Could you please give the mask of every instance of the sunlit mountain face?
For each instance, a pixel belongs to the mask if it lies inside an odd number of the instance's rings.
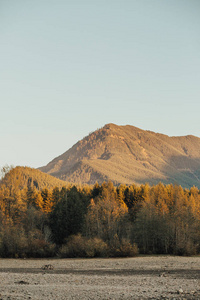
[[[75,183],[90,184],[94,184],[97,180],[99,183],[110,180],[117,184],[123,183],[128,184],[136,183],[141,184],[148,182],[150,184],[157,184],[158,182],[179,184],[185,187],[195,186],[200,187],[200,138],[191,135],[178,137],[170,137],[156,132],[142,130],[133,126],[118,126],[114,124],[107,124],[102,128],[95,131],[77,143],[67,151],[53,160],[45,166],[40,168],[41,171],[52,175],[60,179]]]

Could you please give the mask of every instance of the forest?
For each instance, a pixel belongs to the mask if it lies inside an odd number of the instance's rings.
[[[26,184],[22,182],[22,178],[17,168],[5,170],[0,183],[0,257],[13,257],[18,258],[37,257],[122,257],[135,256],[139,254],[162,254],[185,255],[195,255],[200,253],[200,190],[195,187],[184,189],[178,185],[165,185],[161,183],[151,186],[146,184],[138,186],[134,184],[114,186],[111,181],[93,185],[78,186],[67,184],[63,187],[39,188],[39,185],[34,183],[33,177],[29,177]]]

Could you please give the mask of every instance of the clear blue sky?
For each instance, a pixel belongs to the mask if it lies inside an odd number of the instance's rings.
[[[37,167],[47,164],[50,160],[66,151],[75,143],[91,132],[109,123],[121,125],[133,125],[143,129],[162,133],[172,136],[192,134],[200,137],[200,0],[194,0],[33,0],[0,0],[0,137],[1,141],[0,154],[0,165],[25,165]]]

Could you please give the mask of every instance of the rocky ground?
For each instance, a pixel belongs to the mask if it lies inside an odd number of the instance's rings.
[[[136,299],[200,299],[200,257],[149,256],[142,257],[118,259],[0,259],[0,299],[49,299]]]

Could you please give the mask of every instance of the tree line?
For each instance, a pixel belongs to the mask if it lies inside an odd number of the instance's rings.
[[[17,178],[5,174],[0,184],[0,257],[49,257],[57,255],[61,257],[102,257],[133,256],[139,253],[146,254],[161,254],[192,255],[200,253],[200,190],[194,186],[187,190],[177,185],[165,185],[160,183],[151,187],[147,184],[139,186],[133,184],[128,186],[126,185],[114,186],[112,182],[104,182],[101,186],[97,183],[93,186],[76,186],[70,185],[61,188],[55,187],[51,189],[45,188],[38,190],[30,180],[26,186],[21,186]]]

